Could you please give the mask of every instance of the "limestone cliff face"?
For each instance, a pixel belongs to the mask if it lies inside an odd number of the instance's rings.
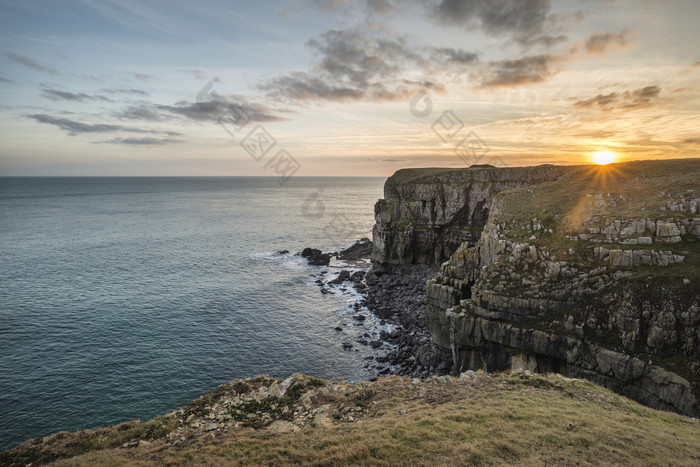
[[[552,175],[553,181],[492,194],[487,200],[489,214],[483,225],[471,215],[461,229],[453,222],[448,231],[473,235],[454,249],[427,286],[427,325],[436,342],[451,350],[454,371],[523,369],[538,372],[558,372],[570,377],[584,377],[653,407],[696,416],[700,415],[700,190],[700,163],[696,160],[620,164],[604,168],[578,167]],[[412,248],[425,247],[429,250],[398,255],[396,237],[380,221],[383,210],[379,208],[377,233],[393,241],[386,252],[375,252],[375,259],[404,264],[425,257],[437,262],[453,244],[444,241],[412,244]],[[415,185],[407,188],[386,184],[395,205],[428,197],[424,187],[420,197],[404,193],[415,193]],[[433,194],[436,199],[456,189],[442,186]],[[457,192],[472,193],[459,176]],[[442,174],[443,185],[450,179]],[[481,186],[480,194],[490,190]]]
[[[376,223],[373,230],[374,250],[371,257],[377,266],[389,270],[402,270],[414,266],[437,269],[463,242],[474,244],[479,238],[488,218],[493,197],[499,192],[552,180],[572,171],[572,167],[541,166],[522,168],[503,168],[481,167],[469,169],[401,169],[387,180],[384,189],[384,199],[378,201],[375,207]]]

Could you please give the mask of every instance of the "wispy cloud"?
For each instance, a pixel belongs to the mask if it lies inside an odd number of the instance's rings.
[[[57,117],[45,114],[35,114],[27,116],[39,122],[56,126],[67,132],[67,134],[73,136],[84,133],[99,133],[122,132],[129,132],[147,134],[165,134],[169,136],[180,136],[181,133],[169,131],[160,131],[127,126],[101,123],[95,124],[84,123],[65,118]]]
[[[431,58],[431,61],[435,60],[439,63],[449,63],[461,65],[469,65],[479,61],[479,53],[468,51],[462,49],[448,48],[442,47],[432,49],[433,51]]]
[[[59,73],[56,69],[46,66],[42,65],[38,63],[34,60],[28,57],[10,52],[11,53],[7,53],[7,57],[12,60],[25,66],[35,70],[47,73],[53,75],[58,75]]]
[[[138,89],[130,88],[132,89],[118,88],[106,88],[101,91],[110,94],[121,94],[147,97],[150,95],[146,91]]]
[[[161,121],[178,121],[217,122],[223,119],[242,119],[253,122],[272,122],[285,120],[286,119],[274,114],[272,110],[262,105],[248,102],[241,98],[235,101],[227,99],[222,96],[211,96],[210,100],[192,103],[186,102],[180,102],[173,105],[143,104],[129,107],[121,111],[114,113],[114,117],[125,120]]]
[[[141,73],[132,73],[132,77],[133,76],[140,81],[149,82],[153,81],[157,79],[155,76],[147,74]]]
[[[112,77],[108,75],[106,76],[99,76],[82,74],[81,77],[82,78],[86,80],[98,82],[105,82],[106,80],[111,78]]]
[[[584,42],[584,48],[588,53],[593,54],[603,53],[612,47],[623,47],[628,45],[627,32],[623,31],[619,33],[606,32],[591,34]]]
[[[527,56],[519,59],[490,62],[485,70],[474,73],[480,83],[481,87],[490,88],[516,86],[534,84],[542,82],[552,76],[555,72],[552,68],[552,63],[560,60],[560,57],[549,55],[538,55],[534,56]]]
[[[269,109],[261,105],[242,102],[231,102],[215,100],[211,101],[192,103],[180,103],[172,106],[162,105],[155,105],[154,109],[181,116],[193,121],[217,121],[228,116],[244,116],[247,120],[255,122],[271,122],[285,120],[278,116],[271,114]]]
[[[137,137],[128,137],[124,138],[120,137],[116,137],[109,140],[101,141],[94,141],[93,144],[118,144],[134,146],[157,146],[169,144],[181,143],[185,141],[172,138]]]
[[[46,89],[42,91],[42,96],[55,101],[59,101],[59,100],[80,102],[85,101],[93,101],[114,102],[105,96],[99,95],[91,95],[83,93],[75,93],[50,89]]]
[[[408,162],[409,160],[410,159],[400,158],[368,158],[367,161],[374,162]]]
[[[15,82],[11,80],[3,77],[1,75],[0,77],[0,82],[7,83],[13,83]]]
[[[647,108],[653,106],[661,91],[659,86],[653,85],[630,91],[620,92],[614,92],[607,94],[600,94],[592,98],[575,102],[574,105],[583,108],[591,108],[595,107],[604,111],[619,110],[633,110]]]
[[[143,105],[131,106],[121,111],[115,112],[114,116],[119,119],[126,120],[159,121],[165,121],[173,119],[172,115],[164,113],[155,109],[152,104],[141,104]]]

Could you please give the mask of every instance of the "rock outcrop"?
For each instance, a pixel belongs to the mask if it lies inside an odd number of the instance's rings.
[[[515,168],[501,168],[479,167],[455,170],[445,169],[401,169],[386,181],[383,198],[375,206],[376,223],[373,230],[374,249],[372,255],[375,266],[390,271],[402,271],[412,267],[427,269],[436,269],[464,242],[473,244],[478,240],[488,218],[493,196],[502,191],[555,180],[577,168],[546,165],[537,167]]]
[[[700,415],[700,277],[700,214],[696,180],[700,179],[700,162],[692,161],[638,162],[600,168],[578,167],[559,172],[558,180],[537,185],[535,175],[528,186],[508,191],[489,188],[478,180],[480,194],[490,192],[488,216],[484,222],[476,215],[461,219],[467,223],[459,227],[456,222],[442,224],[443,235],[430,242],[415,242],[421,227],[404,229],[414,235],[407,247],[397,248],[401,239],[379,213],[375,234],[389,250],[378,253],[376,240],[374,258],[383,266],[438,261],[452,245],[447,239],[466,238],[440,267],[440,272],[427,283],[427,325],[434,339],[451,351],[453,371],[519,369],[586,378],[653,407],[695,416]],[[434,189],[433,198],[442,199],[445,193],[474,193],[463,175],[450,177],[441,172],[442,187]],[[388,184],[388,193],[402,194],[393,198],[394,215],[399,201],[406,206],[406,193],[417,192],[411,181],[406,188]],[[549,167],[542,178],[558,174]],[[417,255],[413,248],[428,248]],[[424,188],[420,197],[430,198]],[[470,197],[453,197],[469,202]],[[445,212],[459,212],[455,206]]]

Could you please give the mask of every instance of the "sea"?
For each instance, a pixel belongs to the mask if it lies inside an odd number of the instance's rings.
[[[297,253],[307,246],[335,252],[372,233],[374,203],[382,196],[384,178],[345,178],[293,177],[280,184],[280,178],[254,177],[109,177],[1,177],[0,182],[0,451],[30,439],[63,430],[74,431],[140,419],[144,421],[174,410],[229,380],[265,374],[281,378],[297,372],[335,380],[356,381],[372,378],[364,360],[376,353],[369,347],[344,345],[367,333],[374,337],[386,326],[369,315],[363,322],[352,318],[356,296],[348,294],[322,294],[316,280],[334,275],[346,265],[334,263],[327,267],[311,266]]]

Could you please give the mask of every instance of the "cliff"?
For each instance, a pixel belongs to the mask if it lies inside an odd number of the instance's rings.
[[[499,192],[554,180],[576,169],[571,167],[544,166],[520,168],[496,168],[488,166],[468,169],[405,169],[397,171],[384,185],[384,200],[379,200],[375,206],[376,223],[373,230],[374,248],[372,258],[376,267],[389,271],[404,271],[409,268],[437,269],[464,241],[472,245],[478,241],[487,221],[494,196]]]
[[[433,266],[444,259],[439,272],[427,285],[427,325],[434,339],[452,353],[453,371],[523,369],[586,378],[654,407],[696,416],[700,414],[700,313],[698,308],[700,251],[700,192],[700,161],[696,160],[634,162],[601,167],[548,167],[419,172],[399,171],[385,185],[385,200],[378,202],[374,258],[379,267],[397,269],[412,265]]]

